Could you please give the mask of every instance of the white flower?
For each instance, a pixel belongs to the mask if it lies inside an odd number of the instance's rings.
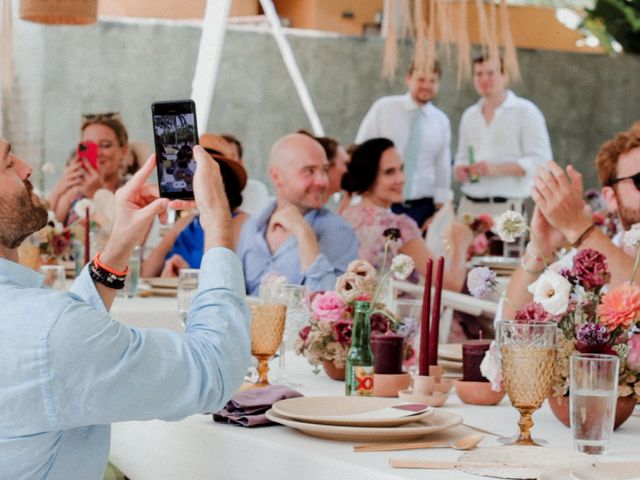
[[[554,271],[559,274],[563,271],[570,270],[573,268],[574,258],[578,252],[578,250],[574,248],[568,252],[560,256],[560,258],[549,266],[549,269]]]
[[[533,294],[533,301],[541,304],[545,311],[555,316],[563,314],[567,311],[572,286],[570,282],[561,275],[551,270],[546,270],[537,280],[528,286],[528,291]]]
[[[49,210],[48,213],[48,218],[47,223],[53,223],[57,221],[56,218],[55,214],[53,211]]]
[[[631,247],[636,247],[636,248],[640,247],[640,223],[638,223],[633,225],[629,230],[625,232],[624,237],[624,242],[626,246]]]
[[[527,222],[522,214],[512,210],[507,210],[494,219],[495,223],[494,231],[500,238],[503,242],[513,242],[524,234],[527,229]]]
[[[94,215],[95,211],[95,205],[92,199],[84,198],[75,203],[74,207],[74,211],[78,218],[83,219],[86,217],[86,210],[89,209],[89,213],[90,217]]]
[[[346,273],[337,278],[335,290],[341,295],[345,302],[349,303],[355,301],[360,294],[361,293],[359,289],[360,277],[352,272],[346,272]]]
[[[501,367],[497,357],[497,347],[495,341],[492,341],[489,350],[486,351],[483,359],[480,365],[480,371],[482,375],[490,381],[492,390],[497,392],[502,391],[502,378]]]
[[[467,280],[467,284],[470,294],[477,298],[484,298],[497,284],[496,277],[496,273],[487,267],[475,267],[468,273]]]
[[[400,280],[404,280],[410,276],[413,271],[415,267],[414,261],[410,256],[403,254],[399,254],[393,258],[391,266],[391,271],[396,279]]]
[[[358,259],[353,261],[349,264],[347,268],[347,272],[351,272],[361,277],[367,281],[376,281],[377,277],[377,273],[375,268],[366,260],[360,260]]]

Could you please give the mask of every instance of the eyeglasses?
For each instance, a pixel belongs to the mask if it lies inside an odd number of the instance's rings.
[[[120,112],[103,112],[105,113],[87,114],[82,114],[82,118],[83,122],[91,122],[99,120],[108,120],[112,119],[121,120]]]
[[[630,176],[618,178],[612,180],[611,185],[612,186],[621,181],[631,179],[633,182],[636,189],[640,191],[640,171],[635,174]]]

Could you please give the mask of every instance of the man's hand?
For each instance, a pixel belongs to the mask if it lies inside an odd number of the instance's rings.
[[[292,205],[285,205],[285,206],[277,209],[272,216],[270,220],[270,228],[274,229],[281,228],[290,232],[298,238],[311,228],[298,208]]]
[[[480,176],[493,176],[495,175],[492,169],[493,164],[490,164],[486,161],[479,161],[468,167],[468,175],[476,174]]]
[[[82,178],[81,182],[82,192],[84,196],[88,198],[92,198],[95,193],[98,189],[103,188],[103,183],[100,177],[99,172],[90,165],[88,165],[82,169]]]
[[[167,260],[164,265],[163,269],[161,273],[161,277],[177,277],[181,269],[189,268],[189,265],[183,257],[178,254],[175,254]]]
[[[550,226],[558,230],[565,237],[568,242],[573,243],[592,223],[591,219],[585,215],[586,204],[583,198],[583,188],[582,175],[569,165],[565,172],[556,162],[548,161],[546,167],[539,167],[535,182],[535,187],[532,192],[532,196],[537,206]]]
[[[457,165],[454,169],[454,174],[455,178],[458,182],[465,183],[469,181],[468,168],[468,166],[464,165]]]

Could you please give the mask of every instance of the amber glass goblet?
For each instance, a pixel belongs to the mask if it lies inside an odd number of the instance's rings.
[[[520,433],[515,441],[516,445],[539,445],[531,438],[531,428],[533,427],[532,414],[539,409],[550,390],[553,376],[556,348],[556,324],[552,322],[528,322],[502,321],[498,323],[497,340],[501,359],[503,382],[507,393],[512,404],[520,413],[519,427]]]
[[[252,330],[251,353],[258,359],[258,369],[259,378],[255,387],[263,387],[269,385],[268,376],[269,367],[268,360],[275,355],[282,341],[285,324],[286,314],[286,306],[283,304],[260,304],[256,305],[249,305],[252,315]]]

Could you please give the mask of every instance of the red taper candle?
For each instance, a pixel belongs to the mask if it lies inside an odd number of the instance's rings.
[[[438,351],[439,325],[440,320],[441,300],[443,283],[444,261],[444,257],[439,257],[437,265],[434,296],[433,305],[433,309],[431,317],[431,330],[429,336],[430,345],[429,346],[429,365],[437,365]]]
[[[419,376],[428,376],[429,354],[429,335],[431,296],[432,275],[433,265],[433,259],[428,259],[426,267],[425,280],[421,317],[420,341],[419,346]]]
[[[84,261],[85,265],[89,263],[90,259],[90,211],[87,206],[85,213],[85,230]]]

